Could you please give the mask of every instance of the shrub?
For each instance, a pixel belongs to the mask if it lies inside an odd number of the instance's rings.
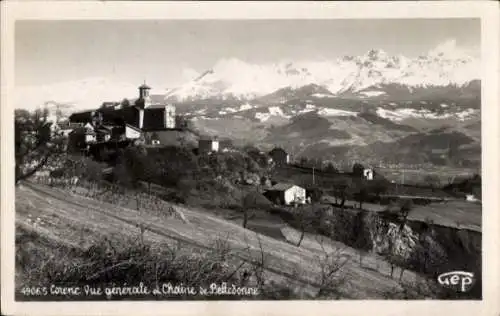
[[[239,284],[240,280],[238,270],[230,260],[232,251],[227,240],[220,237],[216,239],[211,247],[207,250],[183,248],[180,243],[168,244],[152,244],[146,243],[140,238],[118,238],[112,235],[102,235],[89,247],[75,248],[65,244],[54,244],[53,240],[41,239],[41,236],[18,227],[16,238],[17,249],[16,256],[16,267],[23,276],[23,283],[31,286],[53,284],[67,287],[86,286],[97,288],[116,286],[135,286],[141,283],[152,289],[163,284],[181,284],[185,287],[207,286],[213,283],[219,283],[223,282]],[[184,295],[175,296],[176,299],[207,299],[207,297]],[[110,298],[103,294],[89,299],[124,299],[118,296]],[[44,251],[38,247],[45,244],[53,245]],[[75,297],[60,297],[60,299],[75,299]],[[22,288],[23,284],[18,284],[18,288]],[[133,296],[138,299],[142,296]],[[118,279],[122,284],[117,284]],[[230,297],[234,299],[239,297]]]

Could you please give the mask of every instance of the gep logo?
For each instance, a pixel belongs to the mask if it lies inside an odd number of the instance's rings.
[[[461,292],[466,292],[470,290],[475,282],[474,273],[462,271],[453,271],[445,273],[438,276],[438,283],[446,287],[454,289]]]

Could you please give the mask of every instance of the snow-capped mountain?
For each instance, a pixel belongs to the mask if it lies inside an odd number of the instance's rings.
[[[410,91],[415,88],[455,86],[460,87],[480,78],[480,62],[478,58],[471,56],[464,50],[457,46],[455,40],[450,40],[429,51],[426,55],[410,58],[401,55],[391,56],[381,50],[371,50],[361,56],[345,56],[336,60],[316,61],[283,62],[268,64],[252,64],[233,58],[220,60],[209,70],[197,75],[194,79],[179,87],[169,90],[165,98],[170,101],[187,101],[208,99],[237,100],[250,100],[274,93],[281,89],[297,89],[305,86],[316,85],[324,88],[323,94],[343,95],[348,94],[363,97],[379,96],[387,93],[383,87],[397,85],[407,87]]]
[[[256,105],[285,103],[293,99],[310,100],[330,99],[335,97],[365,99],[415,100],[430,92],[437,93],[480,95],[479,72],[479,60],[456,45],[455,41],[449,41],[440,45],[423,56],[412,58],[402,56],[392,56],[381,50],[371,50],[360,56],[345,56],[336,60],[310,61],[288,61],[270,64],[251,64],[234,58],[219,60],[212,69],[199,73],[191,69],[184,69],[184,75],[194,78],[175,88],[165,89],[159,85],[154,85],[153,93],[164,95],[165,101],[185,104],[193,107],[199,106],[199,100],[211,100],[210,106],[222,103],[226,106],[237,107],[248,102]],[[56,83],[39,86],[19,86],[15,88],[16,107],[31,109],[42,106],[46,102],[52,102],[73,105],[76,110],[94,108],[106,101],[120,101],[124,98],[136,98],[138,82],[127,82],[110,78],[95,77],[75,81]]]

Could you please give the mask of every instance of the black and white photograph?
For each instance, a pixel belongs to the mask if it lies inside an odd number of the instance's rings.
[[[481,18],[366,18],[276,19],[105,19],[15,20],[11,135],[13,148],[1,148],[11,152],[13,196],[8,197],[15,206],[14,269],[14,298],[16,302],[179,301],[483,300],[485,241],[482,236],[484,214],[489,210],[483,207],[485,166],[482,157],[486,129],[482,128],[484,71]]]

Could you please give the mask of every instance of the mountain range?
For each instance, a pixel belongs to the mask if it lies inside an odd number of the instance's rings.
[[[220,60],[210,69],[200,72],[186,70],[193,75],[192,79],[176,87],[161,90],[153,89],[153,101],[157,103],[174,103],[178,113],[190,117],[201,133],[230,137],[237,143],[258,145],[267,148],[278,146],[284,147],[298,156],[311,156],[332,159],[362,159],[387,160],[395,157],[403,163],[428,162],[439,163],[478,164],[480,160],[481,99],[480,60],[464,51],[452,40],[441,44],[424,55],[415,57],[392,56],[381,50],[371,50],[360,56],[346,56],[333,60],[311,61],[289,61],[265,64],[253,64],[234,58]],[[71,109],[96,108],[104,101],[120,101],[124,98],[136,98],[136,85],[99,78],[91,78],[85,80],[40,87],[19,88],[16,93],[20,107],[47,102],[54,106],[71,105]],[[433,143],[420,151],[414,144]],[[452,152],[455,157],[444,159],[446,152]]]
[[[391,56],[382,50],[371,50],[360,56],[345,56],[335,60],[284,62],[265,64],[252,64],[234,58],[224,59],[216,63],[213,68],[196,75],[192,81],[167,91],[166,99],[174,102],[205,99],[240,100],[250,100],[271,94],[280,89],[287,88],[295,89],[312,84],[324,87],[323,91],[316,92],[318,96],[327,95],[367,97],[384,96],[391,97],[390,92],[396,87],[405,87],[410,94],[416,88],[455,86],[463,86],[475,79],[479,79],[480,69],[479,60],[471,56],[456,46],[455,41],[448,41],[429,51],[426,55],[410,58],[401,55]]]

